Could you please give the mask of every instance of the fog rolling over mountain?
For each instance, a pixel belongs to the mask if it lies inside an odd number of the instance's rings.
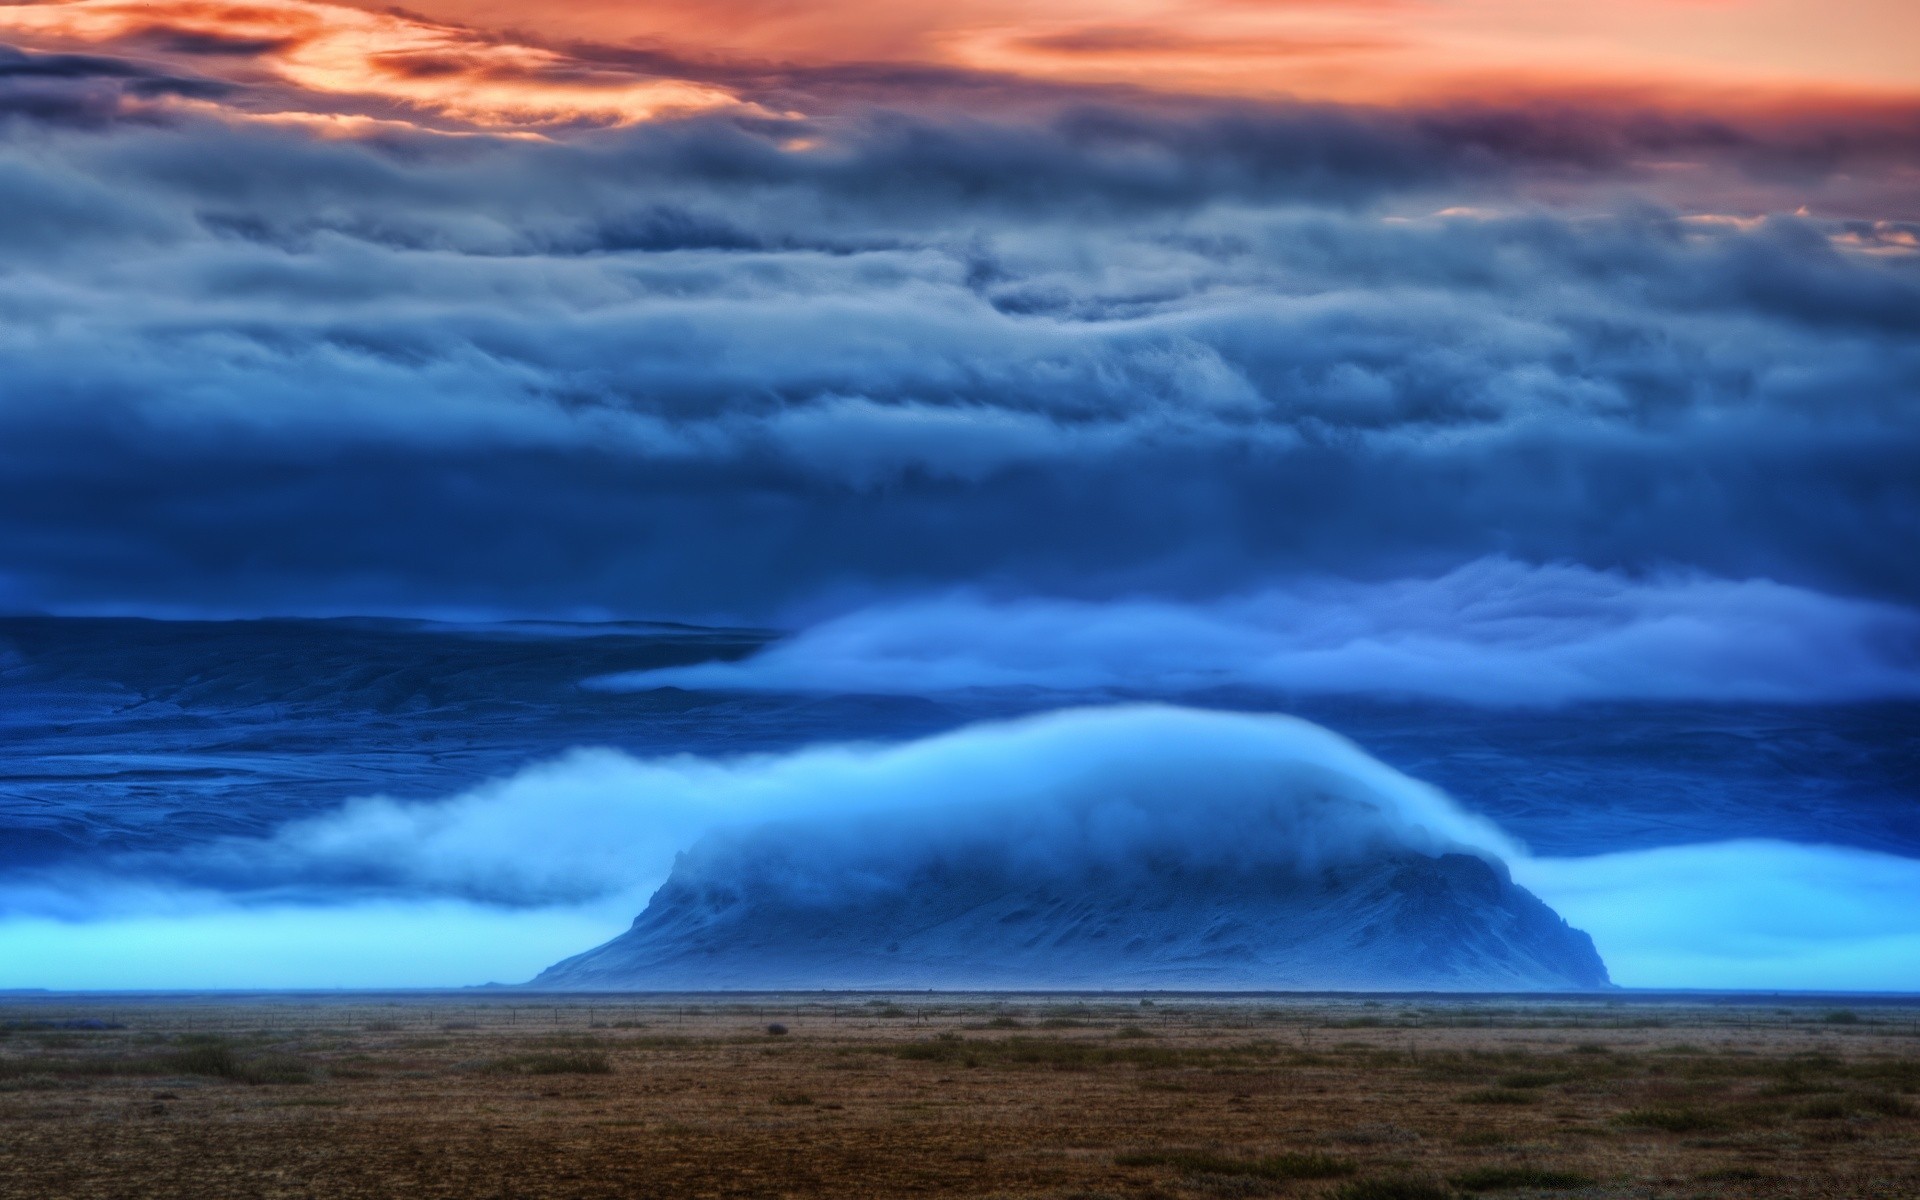
[[[1179,712],[1143,710],[1127,715],[1075,713],[1019,723],[1013,736],[1040,743],[1095,732],[1118,752],[1056,776],[1046,788],[777,820],[712,831],[678,857],[671,875],[625,934],[542,972],[533,985],[563,989],[1094,988],[1558,990],[1606,987],[1610,979],[1592,941],[1508,877],[1501,834],[1323,729],[1278,718],[1248,719],[1248,730],[1206,731]],[[1203,743],[1172,762],[1122,749],[1130,736],[1147,742],[1172,735]],[[1255,728],[1265,744],[1250,754]]]

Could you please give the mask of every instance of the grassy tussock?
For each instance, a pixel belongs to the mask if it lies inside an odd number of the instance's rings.
[[[1465,1093],[1460,1098],[1462,1103],[1481,1105],[1526,1105],[1534,1103],[1537,1098],[1535,1094],[1530,1091],[1507,1088],[1488,1088]]]
[[[1087,1069],[1110,1066],[1169,1069],[1198,1067],[1221,1068],[1244,1066],[1301,1065],[1305,1058],[1271,1043],[1250,1043],[1234,1046],[1115,1045],[1113,1040],[1025,1037],[969,1039],[948,1032],[929,1040],[890,1046],[886,1052],[906,1060],[982,1066],[995,1065],[1050,1067],[1057,1069]],[[1151,1042],[1152,1038],[1128,1038],[1128,1041]]]
[[[1591,1186],[1595,1182],[1591,1177],[1575,1172],[1528,1166],[1485,1166],[1455,1175],[1450,1182],[1458,1189],[1470,1192],[1525,1189],[1544,1190],[1567,1190]]]
[[[1421,1176],[1384,1176],[1350,1182],[1329,1193],[1329,1200],[1453,1200],[1452,1192],[1446,1185],[1435,1179]]]
[[[1245,1177],[1269,1181],[1312,1180],[1338,1178],[1354,1174],[1355,1168],[1350,1162],[1330,1156],[1310,1153],[1289,1153],[1258,1157],[1235,1157],[1199,1150],[1162,1150],[1117,1155],[1115,1161],[1118,1166],[1169,1168],[1191,1174]]]
[[[597,1051],[580,1052],[549,1052],[524,1054],[489,1060],[480,1068],[488,1073],[518,1075],[605,1075],[613,1073],[613,1064],[605,1053]]]
[[[19,1080],[35,1078],[198,1077],[226,1080],[250,1085],[301,1084],[313,1081],[315,1065],[297,1055],[273,1050],[245,1048],[222,1038],[184,1037],[167,1049],[143,1049],[138,1053],[42,1054],[30,1056],[0,1058],[0,1080]]]
[[[1647,1107],[1629,1110],[1618,1115],[1615,1119],[1616,1123],[1629,1128],[1647,1129],[1674,1134],[1698,1134],[1723,1132],[1728,1124],[1719,1115],[1685,1107]]]

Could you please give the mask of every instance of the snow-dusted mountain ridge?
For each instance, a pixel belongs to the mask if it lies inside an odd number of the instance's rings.
[[[536,986],[603,989],[848,988],[1290,988],[1548,990],[1606,987],[1608,976],[1591,940],[1510,879],[1501,856],[1518,851],[1499,831],[1335,736],[1305,722],[1148,708],[1073,711],[998,727],[943,749],[955,769],[988,782],[979,795],[960,794],[924,774],[898,776],[899,789],[922,794],[716,829],[688,848],[628,932],[540,974]],[[890,764],[882,757],[860,780],[868,796],[888,794]],[[994,756],[990,772],[967,767],[970,753]]]

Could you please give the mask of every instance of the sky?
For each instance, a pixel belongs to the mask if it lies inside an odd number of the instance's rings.
[[[636,618],[778,627],[795,636],[749,661],[593,681],[592,687],[866,691],[895,697],[990,686],[1188,696],[1219,685],[1501,706],[1673,701],[1830,706],[1915,698],[1920,680],[1920,146],[1920,7],[1900,0],[1148,0],[727,2],[427,0],[402,8],[299,0],[55,0],[0,7],[0,611],[176,617],[379,614],[448,618]],[[1819,970],[1802,966],[1725,977],[1809,983]],[[1920,983],[1911,947],[1895,969],[1847,976]]]
[[[851,605],[958,586],[1095,600],[1142,595],[1209,601],[1308,573],[1369,580],[1438,575],[1489,557],[1646,574],[1675,568],[1911,606],[1920,596],[1916,491],[1911,399],[1920,362],[1920,93],[1897,34],[1911,6],[1657,3],[1587,6],[1423,2],[1103,8],[583,6],[528,32],[506,7],[403,13],[288,0],[233,5],[74,0],[0,7],[1,251],[0,604],[51,611],[476,613],[634,616],[792,624]],[[1219,28],[1305,23],[1402,38],[1320,86],[1285,65],[1190,73],[1153,38],[1242,44]],[[979,56],[984,40],[1066,39],[1095,17],[1144,29],[1120,81],[1072,64]],[[1456,50],[1482,36],[1538,68],[1526,79]]]

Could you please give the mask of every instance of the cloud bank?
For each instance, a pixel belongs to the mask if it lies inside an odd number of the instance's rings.
[[[1595,938],[1618,984],[1646,987],[1910,992],[1920,987],[1920,861],[1853,849],[1772,841],[1733,841],[1566,859],[1520,859],[1513,864],[1514,877]]]
[[[666,876],[676,854],[706,838],[798,821],[845,831],[846,859],[811,862],[799,887],[859,887],[885,849],[866,834],[911,820],[936,842],[995,834],[1031,857],[1037,870],[1152,852],[1197,866],[1285,869],[1389,846],[1465,850],[1508,862],[1517,879],[1594,937],[1617,982],[1634,987],[1920,988],[1920,862],[1866,852],[1765,842],[1722,843],[1574,859],[1532,857],[1499,830],[1328,732],[1294,719],[1151,707],[1078,710],[966,729],[900,745],[814,747],[776,756],[637,759],[607,751],[582,752],[446,801],[416,805],[372,798],[260,839],[113,863],[110,876],[67,873],[9,885],[0,935],[0,986],[218,986],[467,983],[518,977],[618,932]],[[341,968],[360,943],[371,948],[360,966]]]
[[[1513,847],[1494,827],[1323,729],[1293,718],[1210,713],[1150,706],[1064,711],[1019,721],[975,726],[898,746],[826,746],[732,759],[683,755],[642,760],[608,750],[582,751],[445,803],[419,806],[376,797],[351,802],[332,815],[291,823],[269,840],[232,840],[144,861],[146,869],[266,900],[347,893],[445,896],[486,903],[529,906],[583,901],[658,885],[679,852],[717,830],[823,816],[845,827],[852,854],[869,819],[910,814],[921,828],[995,831],[1045,857],[1126,856],[1152,847],[1196,861],[1312,864],[1392,843],[1430,853],[1465,847],[1497,858]],[[138,878],[143,859],[118,861],[117,874]]]
[[[1920,385],[1920,211],[1913,206],[1920,119],[1904,108],[1687,113],[1617,102],[1369,108],[1151,96],[928,68],[723,68],[601,57],[541,73],[662,72],[739,98],[734,107],[615,125],[499,130],[432,125],[414,103],[360,104],[287,82],[285,48],[200,47],[182,26],[0,56],[0,501],[0,596],[20,608],[570,612],[764,622],[852,599],[971,586],[1076,599],[1218,599],[1293,575],[1428,576],[1491,555],[1639,571],[1670,568],[1920,604],[1920,566],[1885,549],[1920,539],[1913,396]],[[426,26],[389,39],[465,63],[513,48]],[[28,5],[33,15],[125,11]],[[382,59],[409,81],[440,77]]]
[[[1730,581],[1684,575],[1639,580],[1575,566],[1533,567],[1492,558],[1434,578],[1372,583],[1318,579],[1207,604],[1134,601],[1000,600],[968,592],[865,608],[812,625],[741,662],[715,662],[604,677],[591,685],[621,690],[674,686],[694,689],[927,694],[970,688],[1030,688],[1066,692],[1128,691],[1166,695],[1237,686],[1288,693],[1413,695],[1496,705],[1556,704],[1603,699],[1825,702],[1920,696],[1920,613],[1889,605],[1831,597],[1763,581]]]

